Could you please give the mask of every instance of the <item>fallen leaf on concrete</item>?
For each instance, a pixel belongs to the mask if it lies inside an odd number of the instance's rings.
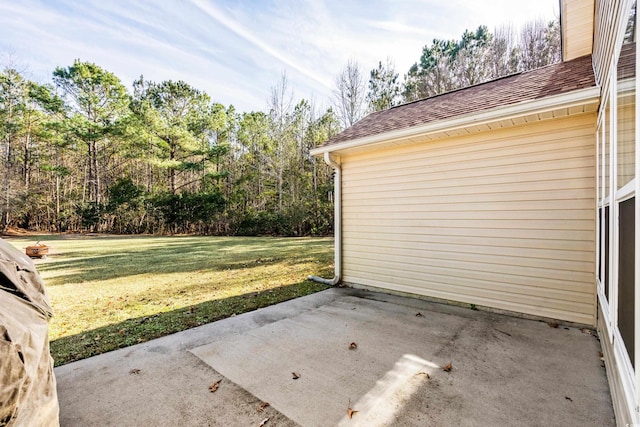
[[[560,325],[556,322],[552,322],[554,321],[550,322],[547,322],[548,326],[552,328],[558,328],[559,326]]]
[[[217,391],[221,382],[221,380],[218,380],[211,385],[209,387],[210,392],[213,393]]]
[[[348,418],[351,419],[352,419],[353,415],[354,415],[359,411],[351,409],[350,399],[349,401],[347,411]]]
[[[262,427],[266,425],[269,420],[269,418],[265,418],[259,425],[258,427]]]
[[[592,334],[592,331],[590,329],[586,328],[582,328],[581,331],[583,333],[590,335]]]
[[[355,342],[351,342],[349,345],[349,349],[352,350],[358,349],[356,348],[358,347],[357,344]]]
[[[131,369],[129,372],[129,374],[136,375],[141,373],[141,370],[139,369]]]
[[[424,315],[420,312],[419,312],[414,316],[419,317],[424,317]]]
[[[257,409],[258,412],[263,412],[266,407],[270,406],[271,405],[267,402],[261,402],[261,403]]]
[[[420,372],[419,372],[415,375],[425,375],[427,379],[430,379],[430,375],[427,373],[422,371]]]
[[[571,402],[573,402],[573,401],[570,397],[566,396],[565,395],[565,399]]]
[[[452,365],[453,364],[449,363],[443,367],[443,371],[448,372],[450,372],[452,369]]]
[[[295,372],[292,372],[292,377],[295,381],[296,380],[300,378],[300,374]]]

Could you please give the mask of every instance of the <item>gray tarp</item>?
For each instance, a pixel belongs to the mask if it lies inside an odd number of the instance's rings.
[[[53,365],[49,350],[48,323],[53,314],[43,283],[32,261],[8,243],[0,239],[0,426],[59,426],[59,411]]]

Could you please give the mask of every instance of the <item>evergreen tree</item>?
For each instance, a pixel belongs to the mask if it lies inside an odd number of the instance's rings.
[[[400,100],[401,87],[398,79],[399,75],[395,70],[394,64],[388,58],[384,64],[380,61],[377,68],[371,70],[370,75],[367,97],[370,111],[379,111],[387,109],[399,104]]]

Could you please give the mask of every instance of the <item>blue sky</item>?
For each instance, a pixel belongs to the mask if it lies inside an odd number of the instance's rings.
[[[349,59],[355,59],[366,73],[389,56],[401,76],[419,59],[422,47],[435,38],[458,39],[464,30],[486,24],[490,29],[508,22],[517,27],[527,20],[538,18],[548,20],[558,16],[559,0],[408,0],[402,1],[298,0],[242,0],[234,1],[186,0],[0,0],[0,67],[4,68],[9,61],[26,68],[28,77],[39,82],[48,82],[56,66],[70,66],[75,58],[93,62],[117,75],[128,88],[141,74],[149,81],[182,80],[208,93],[212,99],[225,105],[233,104],[239,111],[266,110],[270,91],[285,71],[295,99],[312,99],[318,107],[329,107],[334,78]]]

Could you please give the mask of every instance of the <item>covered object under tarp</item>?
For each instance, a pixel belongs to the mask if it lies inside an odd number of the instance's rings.
[[[0,239],[0,426],[59,426],[59,409],[52,360],[49,349],[48,326],[52,311],[43,283],[32,261],[8,243]]]

